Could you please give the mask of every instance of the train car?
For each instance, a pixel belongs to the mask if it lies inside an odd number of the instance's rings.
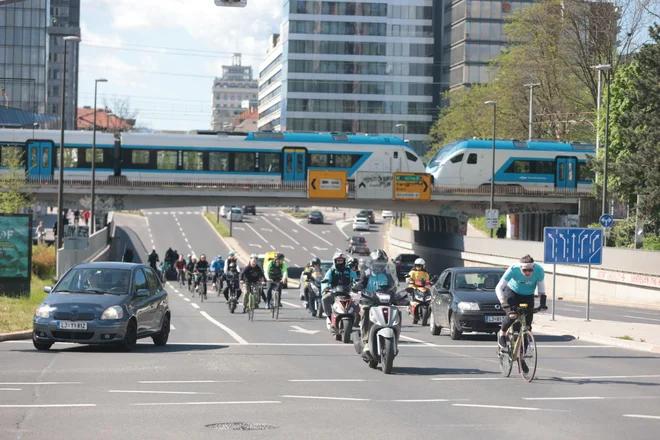
[[[587,168],[587,158],[594,153],[595,146],[590,144],[557,142],[540,140],[523,141],[515,140],[496,140],[495,153],[495,185],[516,186],[531,190],[544,188],[549,189],[553,188],[590,190],[594,174]],[[433,175],[435,185],[478,187],[482,185],[490,185],[492,172],[492,140],[471,139],[452,142],[442,147],[431,160],[426,168],[426,172]]]

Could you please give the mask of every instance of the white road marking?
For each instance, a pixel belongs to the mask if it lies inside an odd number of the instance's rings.
[[[184,298],[185,301],[189,302],[192,301],[188,298]]]
[[[162,214],[159,212],[154,212],[154,214],[158,215]]]
[[[189,242],[187,238],[188,237],[184,237],[186,243],[188,243]]]
[[[282,245],[279,247],[285,248],[294,249],[294,247],[290,245]]]
[[[193,214],[198,215],[201,213],[197,211],[196,211],[194,212],[193,213]]]
[[[216,320],[206,313],[207,312],[202,311],[201,314],[203,316],[212,323],[220,328],[230,335],[230,336],[240,344],[247,345],[247,341],[241,337],[235,332],[223,324]]]
[[[31,385],[37,385],[41,386],[46,385],[75,385],[82,384],[82,382],[3,382],[5,383],[0,383],[0,385],[5,386]],[[32,340],[27,342],[32,343]]]
[[[604,397],[590,396],[586,396],[582,397],[545,397],[527,398],[523,398],[523,400],[536,401],[542,401],[565,400],[601,400],[605,399]]]
[[[622,379],[645,378],[656,378],[660,377],[660,375],[632,375],[630,376],[582,376],[564,377],[560,377],[560,379],[565,380],[574,380],[595,379]]]
[[[245,225],[250,229],[260,238],[267,244],[268,244],[268,241],[253,227],[249,224]]]
[[[288,331],[294,332],[311,335],[318,333],[321,330],[308,330],[298,326],[293,325],[290,327],[294,330],[290,330]]]
[[[264,404],[280,404],[282,401],[227,401],[223,402],[174,402],[152,403],[138,403],[130,404],[133,406],[165,406],[188,405],[231,405]]]
[[[244,228],[243,227],[233,226],[231,227],[234,229],[244,231]]]
[[[301,224],[297,225],[319,239],[324,242],[331,246],[334,244],[332,243],[316,233]],[[288,219],[297,224],[294,220],[293,218],[287,216]]]
[[[441,377],[439,378],[431,378],[432,381],[459,381],[480,380],[501,380],[504,378],[500,377],[445,377]]]
[[[517,407],[507,406],[489,405],[467,404],[452,404],[452,406],[465,407],[483,408],[500,409],[514,410],[535,411],[551,411],[549,410],[545,410],[540,408],[526,407]]]
[[[198,309],[200,308],[200,306],[194,303],[191,304],[193,308]]]
[[[109,390],[108,393],[122,393],[145,394],[171,394],[194,395],[210,395],[214,393],[200,392],[178,391],[165,391],[143,390]]]
[[[635,316],[627,315],[622,315],[625,317],[636,319],[638,319],[652,321],[660,322],[660,319],[648,318]]]
[[[19,388],[0,388],[0,391],[21,391],[21,389]]]
[[[170,324],[170,330],[175,330],[177,329],[173,326],[175,325]]]
[[[253,247],[257,247],[261,249],[262,246],[258,244],[249,244],[249,246]]]
[[[450,400],[444,399],[413,399],[411,400],[395,400],[392,402],[405,403],[422,403],[441,402],[447,402]]]
[[[407,336],[401,335],[400,338],[401,339],[408,341],[419,343],[426,345],[434,346],[435,344],[430,343],[425,341],[413,338]]]
[[[60,408],[81,407],[96,407],[96,404],[34,404],[22,405],[0,405],[0,408]]]
[[[300,246],[300,243],[277,226],[268,220],[264,218],[264,221],[268,222],[270,224],[288,238],[292,241],[297,245]]]
[[[263,231],[272,232],[272,229],[268,228],[259,228]]]
[[[309,250],[307,248],[303,246],[302,249],[307,252]]]
[[[186,236],[184,231],[183,233],[182,231],[182,234],[181,234],[184,238]]]
[[[284,395],[280,397],[286,398],[303,399],[326,400],[350,401],[371,401],[371,399],[358,398],[338,397],[313,396],[300,396],[288,395]]]
[[[349,237],[349,235],[344,232],[342,226],[340,226],[340,223],[343,223],[339,221],[338,220],[335,224],[341,233],[348,239]],[[345,223],[344,227],[345,226],[351,223],[349,222],[344,222]]]
[[[201,383],[243,383],[243,381],[229,381],[207,380],[155,380],[151,381],[138,381],[138,383],[143,384],[185,384],[196,383],[194,384]]]
[[[275,247],[272,245],[270,245],[271,249],[274,250],[275,250]]]
[[[183,211],[179,211],[178,214],[182,215],[185,213]]]
[[[656,420],[660,420],[660,416],[645,415],[631,414],[624,414],[623,417],[636,418],[649,419]]]
[[[192,213],[189,211],[186,212],[187,215],[191,215]]]
[[[302,306],[301,305],[293,304],[295,303],[290,303],[285,301],[281,301],[283,305],[284,304],[295,308],[302,308]]]
[[[368,380],[362,379],[295,379],[293,380],[287,380],[290,382],[299,382],[303,383],[308,382],[365,382]]]

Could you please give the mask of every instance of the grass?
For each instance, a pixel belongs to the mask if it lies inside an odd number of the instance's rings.
[[[222,237],[229,237],[230,235],[228,227],[223,223],[222,222],[218,222],[215,215],[211,213],[206,212],[204,215],[218,232]]]
[[[630,341],[631,341],[635,340],[630,336],[626,335],[622,336],[615,337],[618,339]]]
[[[310,210],[301,210],[297,212],[291,209],[281,211],[295,218],[307,218],[310,212]]]
[[[470,218],[468,222],[470,222],[468,223],[477,229],[478,229],[486,233],[490,233],[490,230],[486,229],[486,219],[484,215],[484,217],[480,217]],[[498,223],[499,225],[503,224],[506,224],[506,216],[503,215],[499,217]]]

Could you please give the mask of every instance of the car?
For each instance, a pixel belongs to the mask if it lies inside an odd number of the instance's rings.
[[[382,215],[383,219],[390,219],[394,217],[394,213],[395,212],[391,211],[384,210],[383,212],[382,210]]]
[[[369,221],[370,224],[375,224],[375,215],[373,211],[371,210],[361,210],[357,215],[357,217],[366,217]]]
[[[237,207],[232,207],[231,210],[231,216],[229,220],[232,222],[242,222],[243,220],[243,212],[241,208]]]
[[[311,211],[309,215],[308,216],[308,223],[314,223],[323,224],[324,222],[324,217],[322,212],[318,211]]]
[[[86,344],[115,344],[127,351],[134,349],[138,339],[151,337],[155,345],[162,346],[167,343],[170,331],[171,313],[168,304],[168,295],[156,272],[147,265],[141,264],[113,262],[80,263],[66,272],[53,288],[45,286],[44,290],[48,295],[38,307],[33,318],[33,345],[38,350],[49,350],[54,343],[60,342]]]
[[[231,208],[230,206],[221,206],[219,211],[221,217],[226,218]]]
[[[370,230],[370,226],[369,221],[366,217],[362,217],[356,216],[353,220],[353,231],[357,231],[359,230],[364,231],[368,231]]]
[[[256,215],[256,206],[254,205],[244,205],[242,208],[242,213],[245,214],[249,214]]]
[[[399,280],[403,280],[407,274],[411,271],[414,266],[414,261],[420,257],[415,254],[399,254],[393,261],[396,267],[397,273]]]
[[[269,262],[275,258],[278,252],[273,251],[271,252],[266,252],[264,255],[263,263],[262,268],[265,272],[267,266]],[[288,280],[287,282],[283,282],[282,288],[287,290],[288,286]],[[266,276],[267,278],[267,274],[265,274]]]
[[[505,272],[503,268],[460,267],[462,268],[450,268],[442,272],[432,290],[430,328],[432,335],[439,335],[442,328],[448,328],[452,340],[459,340],[464,332],[478,332],[495,333],[500,329],[501,323],[505,316],[495,291],[495,287]]]
[[[352,254],[358,253],[359,254],[369,255],[370,251],[367,244],[366,238],[362,236],[351,236],[347,241],[346,251]]]

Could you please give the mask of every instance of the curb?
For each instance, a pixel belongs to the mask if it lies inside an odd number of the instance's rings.
[[[239,256],[238,257],[242,264],[245,265],[248,263],[249,259],[248,259],[251,254],[246,252],[240,245],[236,239],[223,237],[217,230],[206,216],[202,214],[201,215],[215,233],[227,248],[239,252]],[[230,243],[229,238],[234,242],[234,244]],[[242,254],[247,256],[240,255]]]
[[[31,330],[24,330],[26,331],[21,331],[9,333],[0,334],[0,342],[16,340],[22,340],[31,339],[33,331]]]
[[[655,353],[660,353],[660,345],[643,342],[624,340],[607,336],[599,335],[593,333],[569,331],[554,327],[545,325],[541,325],[537,326],[535,323],[534,328],[535,332],[549,335],[560,336],[572,336],[577,339],[602,345],[608,345],[631,350]]]

